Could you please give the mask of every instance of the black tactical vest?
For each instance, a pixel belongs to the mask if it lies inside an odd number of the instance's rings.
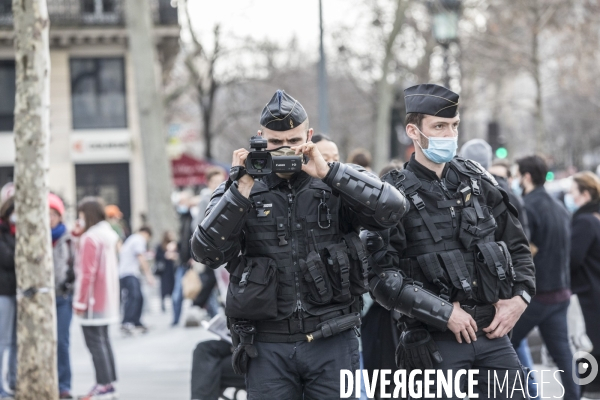
[[[287,319],[297,310],[306,315],[322,315],[331,311],[349,309],[359,295],[367,291],[367,260],[360,239],[349,221],[343,221],[344,211],[341,198],[326,184],[302,172],[289,182],[271,176],[255,182],[249,198],[253,204],[242,231],[242,255],[229,263],[227,268],[231,274],[226,304],[226,314],[230,317],[254,320]]]
[[[496,217],[507,209],[504,201],[494,210],[487,206],[481,189],[483,178],[498,186],[494,179],[478,163],[456,157],[450,163],[445,179],[429,181],[419,179],[411,170],[393,171],[383,178],[405,193],[411,204],[410,210],[401,222],[406,238],[407,247],[401,250],[400,268],[412,279],[423,282],[426,288],[453,301],[470,300],[475,303],[490,304],[501,298],[512,298],[512,287],[515,277],[509,252],[504,242],[495,242]]]

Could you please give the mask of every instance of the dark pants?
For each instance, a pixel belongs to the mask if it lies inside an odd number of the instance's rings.
[[[59,389],[60,392],[71,390],[71,372],[69,348],[70,344],[70,325],[72,318],[72,296],[68,295],[62,296],[57,294],[56,299],[56,308],[57,312],[56,316],[57,324],[57,365]]]
[[[182,283],[182,279],[184,275],[188,268],[182,265],[181,265],[176,268],[175,273],[175,277],[174,288],[171,296],[173,308],[173,320],[172,325],[178,325],[181,314],[183,301]]]
[[[142,326],[140,321],[142,313],[144,299],[141,290],[140,280],[134,276],[125,276],[120,279],[121,292],[123,301],[123,324],[129,323],[138,326]]]
[[[513,330],[512,340],[513,346],[518,346],[522,339],[526,337],[535,326],[539,326],[539,331],[550,354],[559,369],[564,372],[560,372],[561,380],[565,390],[564,399],[580,399],[580,389],[578,385],[574,383],[572,376],[572,369],[573,355],[569,346],[569,342],[567,320],[567,312],[570,300],[556,304],[547,305],[533,299],[531,303],[522,315]]]
[[[116,373],[113,353],[108,334],[108,325],[102,325],[100,326],[82,326],[85,342],[92,356],[92,358],[96,375],[96,383],[103,385],[109,384],[116,381]]]
[[[489,339],[485,336],[479,336],[476,341],[469,344],[465,342],[459,344],[453,336],[449,334],[445,339],[436,338],[436,343],[443,358],[442,363],[435,365],[437,372],[446,374],[447,369],[453,371],[452,378],[458,370],[478,369],[480,373],[473,378],[479,382],[474,391],[482,399],[492,398],[503,399],[528,399],[526,392],[525,374],[508,336],[495,339]],[[495,375],[500,383],[508,376],[508,391],[506,383],[503,390],[497,385],[494,397],[494,379]],[[467,393],[467,376],[463,375],[460,381],[461,391]],[[460,399],[455,397],[456,391],[453,386],[453,395],[448,398],[442,390],[442,397],[436,397],[442,399]],[[510,392],[517,379],[516,387],[525,391],[517,390]],[[429,390],[435,394],[437,386]],[[438,381],[435,376],[432,381]]]
[[[340,370],[345,369],[353,371],[359,369],[359,356],[358,341],[353,331],[349,330],[328,338],[319,339],[309,343],[305,341],[292,343],[274,343],[254,342],[258,352],[257,357],[250,360],[246,380],[248,395],[248,400],[279,399],[294,400],[308,400],[333,399],[340,398]]]
[[[219,396],[223,390],[229,387],[245,389],[245,381],[243,376],[235,374],[232,365],[232,357],[231,344],[222,340],[208,340],[198,344],[193,354],[192,369],[191,392],[191,398],[195,400],[218,400]]]
[[[213,269],[207,267],[204,272],[201,273],[200,276],[202,283],[202,288],[199,294],[194,300],[193,305],[204,308],[207,304],[212,293],[217,283],[215,273]]]

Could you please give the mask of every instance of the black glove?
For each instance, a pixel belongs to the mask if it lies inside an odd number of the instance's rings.
[[[253,344],[254,340],[254,336],[256,333],[256,328],[252,325],[245,323],[238,323],[233,324],[233,330],[235,334],[239,336],[239,342],[233,351],[232,360],[232,366],[236,374],[241,375],[247,373],[249,359],[257,357],[258,353],[256,348]]]
[[[424,328],[407,328],[401,335],[396,351],[396,364],[399,369],[406,369],[408,375],[414,369],[433,369],[434,363],[439,363],[443,361],[442,357],[437,346],[431,337],[430,333]]]

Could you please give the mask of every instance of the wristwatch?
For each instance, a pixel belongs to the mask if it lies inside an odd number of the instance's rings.
[[[247,174],[247,172],[244,166],[232,166],[230,170],[229,179],[233,182],[237,181],[238,180],[242,177]]]
[[[516,292],[515,295],[522,297],[522,299],[527,303],[525,304],[529,305],[531,301],[531,297],[527,291],[523,290],[520,290]]]

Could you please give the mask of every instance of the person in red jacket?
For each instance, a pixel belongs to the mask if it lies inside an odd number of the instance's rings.
[[[16,294],[15,255],[15,228],[16,216],[14,212],[14,201],[13,197],[9,197],[0,207],[0,399],[7,398],[11,398],[8,391],[15,388],[16,381]],[[3,371],[3,360],[5,352],[9,358],[7,387],[3,386],[5,371]]]
[[[88,400],[114,397],[115,391],[113,384],[116,380],[116,375],[114,358],[108,333],[108,325],[119,321],[119,287],[117,253],[117,245],[119,238],[117,234],[106,220],[102,201],[97,198],[84,198],[78,208],[79,221],[78,225],[84,229],[79,242],[75,266],[76,281],[73,302],[73,308],[76,314],[80,318],[86,344],[92,356],[96,375],[96,383],[89,393],[79,399]]]

